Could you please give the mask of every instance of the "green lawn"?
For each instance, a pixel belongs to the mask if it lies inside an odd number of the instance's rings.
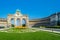
[[[60,36],[58,35],[54,35],[54,33],[52,34],[48,32],[38,31],[40,32],[34,32],[22,33],[8,33],[0,32],[0,40],[60,40]]]

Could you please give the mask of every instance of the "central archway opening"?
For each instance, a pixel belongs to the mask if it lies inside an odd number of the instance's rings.
[[[20,19],[18,17],[16,21],[16,26],[20,26]]]
[[[22,27],[26,27],[26,20],[24,19],[22,19]]]
[[[11,27],[15,27],[14,22],[14,18],[11,18]]]

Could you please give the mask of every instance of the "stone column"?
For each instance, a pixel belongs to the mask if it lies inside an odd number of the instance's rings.
[[[55,17],[57,18],[55,18],[56,22],[55,22],[57,27],[58,23],[58,17],[57,12]]]
[[[11,27],[11,21],[10,23],[11,18],[8,18],[7,20],[7,24],[10,29]]]
[[[22,28],[22,18],[20,18],[20,25]]]
[[[14,21],[14,25],[16,28],[16,22],[17,18],[15,18]]]
[[[26,21],[26,25],[29,29],[29,21],[27,17]]]
[[[58,15],[56,13],[56,21],[58,21]]]

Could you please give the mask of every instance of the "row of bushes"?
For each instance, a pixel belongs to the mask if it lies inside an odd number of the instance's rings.
[[[41,29],[41,27],[44,28],[60,28],[60,26],[40,26]]]
[[[23,24],[21,25],[24,27],[27,25]],[[14,24],[10,25],[13,27],[14,27]]]
[[[45,27],[48,28],[60,28],[60,27],[56,27],[58,26],[54,27],[56,26],[52,27]]]
[[[0,26],[0,30],[2,28],[6,28],[4,26]]]

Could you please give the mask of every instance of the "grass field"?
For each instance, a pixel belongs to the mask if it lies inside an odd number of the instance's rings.
[[[60,40],[60,36],[58,35],[53,34],[55,33],[43,32],[45,31],[40,31],[38,32],[34,32],[22,33],[10,33],[0,32],[0,40]]]

